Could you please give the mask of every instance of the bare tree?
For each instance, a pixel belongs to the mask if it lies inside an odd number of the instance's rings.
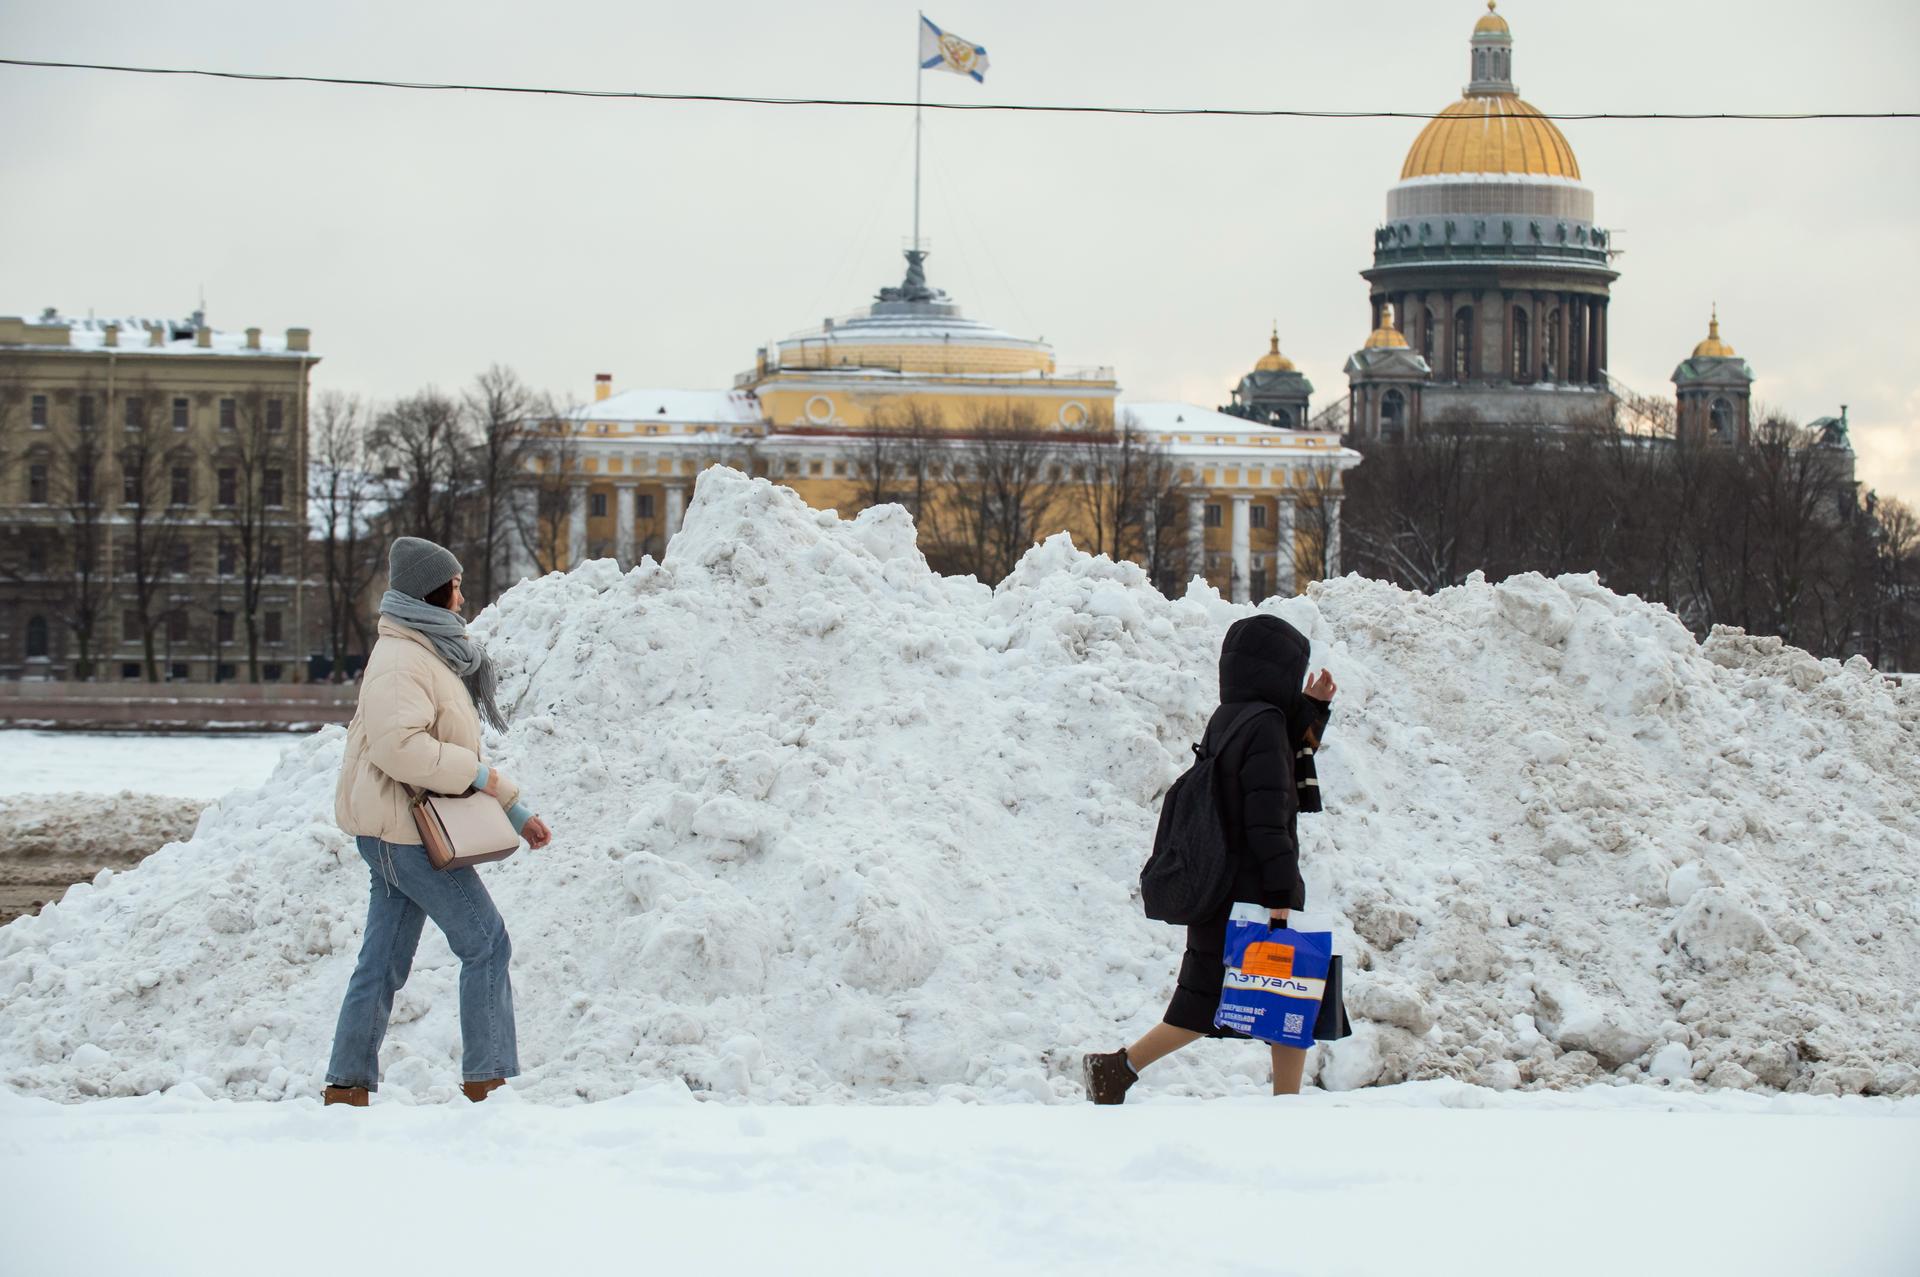
[[[293,548],[280,543],[283,537],[304,535],[304,529],[290,527],[283,516],[291,481],[299,480],[289,472],[295,452],[289,445],[284,402],[255,387],[237,395],[234,435],[216,459],[215,511],[220,524],[231,536],[230,551],[238,593],[239,612],[245,623],[249,682],[261,682],[261,609],[267,578],[284,571],[284,555]],[[220,609],[224,594],[224,583],[215,608]],[[223,560],[229,557],[229,550],[221,550]],[[216,630],[216,644],[223,641]]]
[[[1144,563],[1151,556],[1148,541],[1157,535],[1156,507],[1158,498],[1171,491],[1177,482],[1176,470],[1163,438],[1143,428],[1131,413],[1123,413],[1112,432],[1090,432],[1066,444],[1061,451],[1069,464],[1084,528],[1091,539],[1088,551],[1117,559],[1130,558]]]
[[[60,473],[42,481],[51,486],[46,499],[60,502],[62,512],[60,546],[64,575],[58,605],[65,627],[74,638],[76,659],[70,676],[79,681],[90,681],[95,677],[102,622],[112,591],[103,473],[107,456],[105,427],[106,397],[85,382],[76,397],[76,423],[62,432],[56,448]]]
[[[460,514],[473,467],[467,423],[459,403],[431,386],[397,401],[379,416],[372,435],[374,449],[397,475],[398,489],[392,515],[394,533],[424,537],[460,553]]]
[[[510,369],[497,364],[477,375],[463,397],[474,453],[471,467],[475,492],[471,510],[475,525],[468,575],[467,595],[485,605],[513,583],[505,579],[509,568],[511,539],[519,533],[512,504],[534,437],[525,429],[529,421],[543,415],[545,408],[536,394]]]
[[[897,501],[904,476],[902,462],[905,448],[892,405],[884,405],[874,409],[866,426],[860,434],[853,465],[856,493],[856,511]]]
[[[157,637],[164,623],[171,629],[168,587],[179,561],[191,548],[184,522],[191,502],[191,459],[173,437],[170,406],[163,407],[158,390],[145,378],[128,385],[122,398],[122,426],[117,456],[120,479],[119,500],[123,550],[116,556],[116,575],[131,577],[147,682],[161,681]]]
[[[581,480],[577,409],[569,407],[549,410],[530,423],[524,458],[531,471],[517,492],[514,507],[518,531],[535,560],[537,570],[543,574],[559,570],[567,561],[573,485]]]
[[[357,397],[332,389],[317,396],[310,426],[309,515],[321,543],[321,573],[327,608],[326,627],[331,658],[331,681],[344,681],[352,652],[364,656],[371,648],[368,619],[360,602],[379,567],[379,542],[374,533],[374,522],[386,509],[385,488],[369,443],[365,409]]]
[[[953,452],[953,482],[938,504],[943,518],[950,516],[952,535],[942,537],[942,550],[965,561],[964,570],[991,584],[1003,580],[1049,524],[1067,489],[1064,453],[1058,438],[1039,427],[1033,415],[1022,406],[1004,404],[977,408],[968,416],[964,440]]]

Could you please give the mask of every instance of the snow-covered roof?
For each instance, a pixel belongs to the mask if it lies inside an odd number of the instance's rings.
[[[1248,448],[1293,449],[1325,456],[1337,452],[1344,464],[1356,464],[1360,454],[1339,447],[1337,437],[1321,431],[1280,429],[1197,405],[1176,402],[1120,403],[1115,404],[1116,423],[1130,418],[1143,430],[1165,436],[1174,454],[1189,457],[1244,454]]]
[[[106,350],[108,328],[118,328],[116,351],[128,354],[164,354],[170,356],[228,356],[251,357],[299,355],[317,358],[310,350],[290,350],[287,333],[306,331],[301,329],[273,331],[260,330],[257,348],[248,346],[247,331],[208,330],[208,345],[201,347],[195,336],[203,321],[198,315],[181,319],[145,316],[64,316],[50,309],[35,317],[0,317],[0,324],[12,318],[29,330],[25,346],[88,351]],[[33,329],[45,330],[65,328],[66,344],[35,340]]]
[[[581,407],[577,414],[582,421],[635,422],[697,424],[751,424],[760,421],[763,415],[754,394],[739,390],[656,389],[626,390]]]
[[[1129,415],[1143,429],[1162,434],[1232,434],[1274,436],[1294,433],[1215,410],[1181,402],[1123,402],[1115,405],[1116,421]]]

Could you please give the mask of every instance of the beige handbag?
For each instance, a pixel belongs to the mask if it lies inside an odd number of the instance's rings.
[[[410,808],[432,867],[437,870],[456,869],[504,859],[519,849],[520,839],[499,802],[486,792],[470,788],[462,795],[443,795],[415,789]]]

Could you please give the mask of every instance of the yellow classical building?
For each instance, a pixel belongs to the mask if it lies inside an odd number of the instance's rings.
[[[659,556],[683,518],[694,478],[710,464],[729,464],[794,488],[813,507],[851,512],[886,499],[908,505],[920,522],[922,549],[937,567],[992,576],[1033,542],[1064,529],[1083,547],[1139,560],[1167,590],[1198,574],[1235,600],[1257,600],[1338,570],[1340,475],[1361,459],[1332,430],[1307,429],[1303,411],[1237,415],[1185,403],[1123,403],[1113,368],[1060,368],[1051,347],[971,318],[924,278],[924,253],[909,249],[907,276],[858,313],[821,323],[762,349],[730,390],[615,389],[607,373],[596,378],[595,398],[561,426],[547,425],[520,525],[542,530],[523,539],[517,570],[524,574],[563,568],[590,558]],[[1282,373],[1311,389],[1278,351],[1277,339],[1247,380]]]

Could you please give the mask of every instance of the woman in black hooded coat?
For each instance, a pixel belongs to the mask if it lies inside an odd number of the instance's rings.
[[[1216,758],[1214,773],[1220,784],[1222,823],[1236,867],[1231,892],[1211,917],[1189,926],[1176,988],[1162,1021],[1126,1050],[1085,1057],[1087,1091],[1095,1103],[1120,1103],[1143,1067],[1203,1037],[1241,1037],[1213,1024],[1224,984],[1224,951],[1230,913],[1235,902],[1265,906],[1276,924],[1286,922],[1290,910],[1304,908],[1305,892],[1298,866],[1297,812],[1320,810],[1311,760],[1328,721],[1335,684],[1325,669],[1306,683],[1311,644],[1298,630],[1280,618],[1264,614],[1239,620],[1227,632],[1220,658],[1221,704],[1209,720],[1200,748]],[[1272,1046],[1274,1094],[1294,1094],[1300,1090],[1306,1051]],[[1324,1006],[1315,1037],[1344,1037],[1346,1028],[1343,1008]],[[1242,711],[1258,703],[1275,707],[1281,712],[1256,715],[1231,741],[1221,739]]]

